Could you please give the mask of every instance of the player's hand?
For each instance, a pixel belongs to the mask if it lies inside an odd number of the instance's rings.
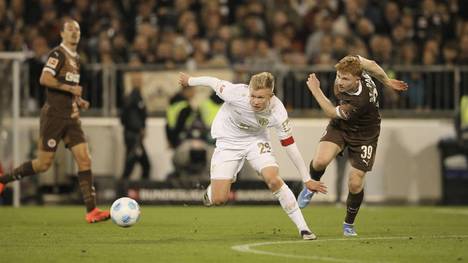
[[[81,109],[85,110],[89,109],[90,105],[90,103],[86,100],[85,100],[80,97],[78,97],[76,102],[77,102],[78,107]]]
[[[78,106],[79,105],[75,102],[73,102],[72,107],[72,112],[70,117],[73,119],[78,119],[80,116],[80,112]]]
[[[393,90],[400,91],[406,91],[408,88],[408,84],[405,82],[400,80],[394,79],[390,79],[386,84],[386,86],[392,88]]]
[[[307,85],[310,91],[313,92],[317,89],[320,89],[320,82],[316,76],[315,73],[311,73],[313,74],[310,74],[307,81]]]
[[[183,72],[179,72],[179,85],[180,83],[181,87],[185,87],[189,86],[188,81],[190,77],[189,75]]]
[[[82,95],[82,87],[80,85],[76,85],[72,86],[71,85],[67,85],[68,89],[69,92],[75,96],[81,97]]]
[[[325,194],[329,191],[327,191],[327,187],[324,183],[320,181],[319,181],[312,180],[312,179],[306,182],[305,181],[305,185],[310,191],[317,192],[324,194]]]

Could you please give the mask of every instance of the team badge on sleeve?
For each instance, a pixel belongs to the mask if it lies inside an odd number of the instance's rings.
[[[281,124],[283,132],[288,133],[292,132],[291,131],[290,122],[289,124],[289,119],[287,119]]]
[[[50,57],[47,62],[46,65],[47,66],[54,69],[56,68],[59,62],[59,60],[55,58],[51,57]]]

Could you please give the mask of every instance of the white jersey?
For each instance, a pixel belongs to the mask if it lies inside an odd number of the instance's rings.
[[[244,147],[248,144],[260,138],[268,139],[267,128],[274,127],[280,140],[290,137],[292,132],[289,123],[287,111],[281,101],[275,96],[272,97],[269,104],[266,109],[260,112],[255,112],[250,105],[249,85],[241,84],[236,84],[215,78],[207,77],[192,78],[190,80],[190,85],[204,85],[212,87],[218,96],[224,100],[225,102],[218,112],[212,125],[211,131],[212,137],[217,139],[218,144],[228,144],[235,147]]]
[[[225,101],[221,108],[218,112],[212,125],[211,131],[212,137],[217,139],[215,152],[212,159],[210,172],[212,179],[233,179],[241,168],[246,158],[256,170],[260,173],[264,167],[277,166],[277,163],[272,151],[268,136],[267,128],[274,127],[280,140],[285,140],[285,144],[282,143],[288,155],[298,170],[304,183],[311,179],[303,159],[292,137],[292,130],[290,126],[287,112],[281,101],[275,95],[271,98],[269,104],[266,109],[260,112],[255,112],[250,104],[250,95],[248,85],[242,84],[234,84],[226,81],[211,77],[190,77],[187,83],[191,86],[203,85],[211,87],[216,93],[221,98]]]

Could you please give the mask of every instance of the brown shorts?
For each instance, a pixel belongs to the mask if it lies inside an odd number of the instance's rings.
[[[371,129],[363,132],[355,132],[345,131],[335,128],[334,126],[328,125],[325,133],[320,141],[328,141],[336,144],[344,150],[348,148],[349,159],[352,167],[367,172],[372,170],[373,165],[377,148],[378,139],[380,132],[380,127],[377,127],[372,130]]]
[[[42,146],[42,150],[49,152],[55,152],[60,141],[63,139],[67,148],[70,148],[86,141],[83,131],[81,127],[81,122],[79,119],[75,119],[51,116],[44,111],[41,111],[40,122],[40,135]]]

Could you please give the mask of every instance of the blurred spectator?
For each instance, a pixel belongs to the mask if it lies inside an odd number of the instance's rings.
[[[140,163],[142,170],[141,178],[147,180],[148,180],[151,167],[144,144],[144,140],[146,135],[146,123],[147,113],[145,103],[142,97],[141,90],[143,88],[142,75],[140,72],[134,72],[130,74],[132,90],[126,98],[120,114],[120,119],[124,129],[124,138],[126,151],[125,152],[125,164],[122,176],[122,180],[128,180],[133,170],[136,163]]]
[[[378,32],[379,33],[388,35],[392,33],[393,28],[395,28],[398,24],[400,20],[401,16],[400,8],[399,7],[397,3],[392,1],[389,1],[385,4],[384,9],[384,17],[382,26]]]
[[[240,64],[245,62],[245,56],[246,50],[242,39],[237,38],[232,40],[229,49],[229,60],[230,60],[232,64]]]
[[[455,42],[451,41],[452,42],[447,42],[443,47],[442,53],[443,57],[443,62],[445,65],[449,65],[451,66],[456,65],[457,61],[458,54],[457,45]]]
[[[29,109],[33,111],[39,109],[39,105],[43,105],[45,101],[45,89],[40,85],[39,81],[41,73],[47,59],[50,50],[44,37],[39,36],[33,40],[31,48],[34,53],[33,57],[28,59],[27,63],[28,63],[29,68],[30,86],[29,95],[32,99],[28,103]]]
[[[272,51],[270,45],[266,39],[259,39],[256,43],[257,45],[255,54],[247,59],[246,64],[255,68],[261,69],[265,69],[270,68],[274,65],[275,65],[279,62],[277,57],[276,56]]]
[[[166,1],[144,0],[106,0],[98,1],[82,0],[66,1],[44,0],[27,1],[23,0],[0,0],[0,51],[28,51],[37,52],[38,38],[42,38],[40,45],[53,46],[59,43],[60,21],[67,17],[79,20],[82,34],[78,50],[82,63],[127,64],[132,56],[138,56],[143,63],[156,64],[164,69],[175,69],[179,67],[227,67],[238,64],[262,67],[284,63],[290,65],[333,65],[345,54],[362,54],[390,67],[402,63],[406,65],[468,65],[468,1],[454,0],[426,0],[418,1],[386,0],[335,0],[305,1],[301,0],[273,1],[251,0],[247,1],[187,0]],[[440,91],[440,87],[430,84],[436,80],[433,75],[427,79],[421,74],[413,73],[405,76],[405,80],[413,83],[404,102],[407,107],[423,109],[434,106],[434,89]],[[85,69],[81,78],[91,84],[93,94],[101,93],[103,81],[93,81],[104,75]],[[36,55],[29,62],[32,66],[29,80],[33,80],[34,63],[41,61]],[[103,98],[98,98],[91,103],[98,107],[103,104]],[[31,97],[42,99],[41,92],[31,91]],[[452,81],[451,77],[444,76],[445,83]],[[31,82],[30,90],[35,90],[36,83]],[[414,49],[414,55],[407,55],[409,49]],[[423,80],[426,87],[424,91],[420,90]],[[462,76],[460,87],[466,87]],[[117,79],[117,90],[122,89]],[[117,99],[119,106],[122,99],[120,95]]]
[[[333,22],[333,18],[327,13],[322,14],[317,14],[314,21],[316,30],[308,36],[305,46],[305,52],[309,60],[314,61],[316,60],[316,58],[321,52],[322,47],[325,47],[321,44],[323,36],[330,34],[332,28]]]
[[[174,185],[181,186],[190,185],[193,180],[198,181],[207,175],[210,161],[214,146],[214,142],[210,134],[211,125],[218,110],[220,102],[214,94],[208,99],[204,100],[198,106],[194,106],[195,87],[183,87],[181,91],[171,98],[170,104],[166,112],[166,134],[170,147],[174,150],[173,159],[172,159],[175,171],[168,177]]]
[[[402,99],[406,100],[403,106],[407,108],[418,110],[423,110],[425,106],[425,95],[424,80],[422,74],[418,72],[405,72],[401,74],[400,79],[406,82],[410,88],[407,92],[401,94]],[[403,44],[400,51],[399,58],[399,64],[404,65],[410,66],[418,63],[417,58],[418,54],[416,45],[412,42],[408,41]]]
[[[393,46],[391,41],[389,37],[385,35],[374,35],[371,40],[370,45],[370,51],[373,58],[376,62],[383,65],[388,66],[393,64]]]
[[[64,1],[43,0],[39,1],[0,0],[0,48],[9,51],[31,48],[33,39],[39,34],[45,38],[49,47],[59,43],[60,20],[68,16],[80,21],[82,36],[80,51],[82,58],[91,62],[127,63],[130,55],[136,54],[145,63],[160,63],[171,69],[178,63],[174,62],[174,53],[198,64],[213,65],[225,65],[252,62],[251,56],[257,56],[255,48],[259,46],[258,39],[267,41],[274,56],[278,57],[291,49],[295,52],[305,53],[307,61],[314,63],[327,61],[331,53],[333,62],[349,51],[366,52],[362,45],[364,43],[372,58],[382,63],[392,63],[393,52],[398,50],[406,41],[413,41],[423,52],[427,41],[437,40],[441,49],[448,42],[455,42],[460,53],[457,63],[466,64],[463,36],[468,34],[468,25],[464,1],[451,0],[447,1],[427,0],[420,1],[334,0],[312,1],[198,1],[188,0],[166,1],[143,0],[137,1],[113,0],[93,1],[86,0]],[[429,65],[445,63],[440,49],[439,54],[434,61],[430,52],[418,62]],[[328,49],[322,54],[324,47],[321,43],[325,35],[331,35],[338,42],[330,53]],[[217,51],[206,52],[193,46],[200,40]],[[182,42],[185,46],[185,56],[179,46]],[[343,38],[353,45],[342,45]],[[168,55],[162,54],[168,52],[167,45],[172,48]],[[390,52],[384,50],[390,48]]]
[[[466,34],[461,37],[459,45],[460,47],[460,52],[458,56],[458,64],[464,65],[468,65],[468,35]]]

